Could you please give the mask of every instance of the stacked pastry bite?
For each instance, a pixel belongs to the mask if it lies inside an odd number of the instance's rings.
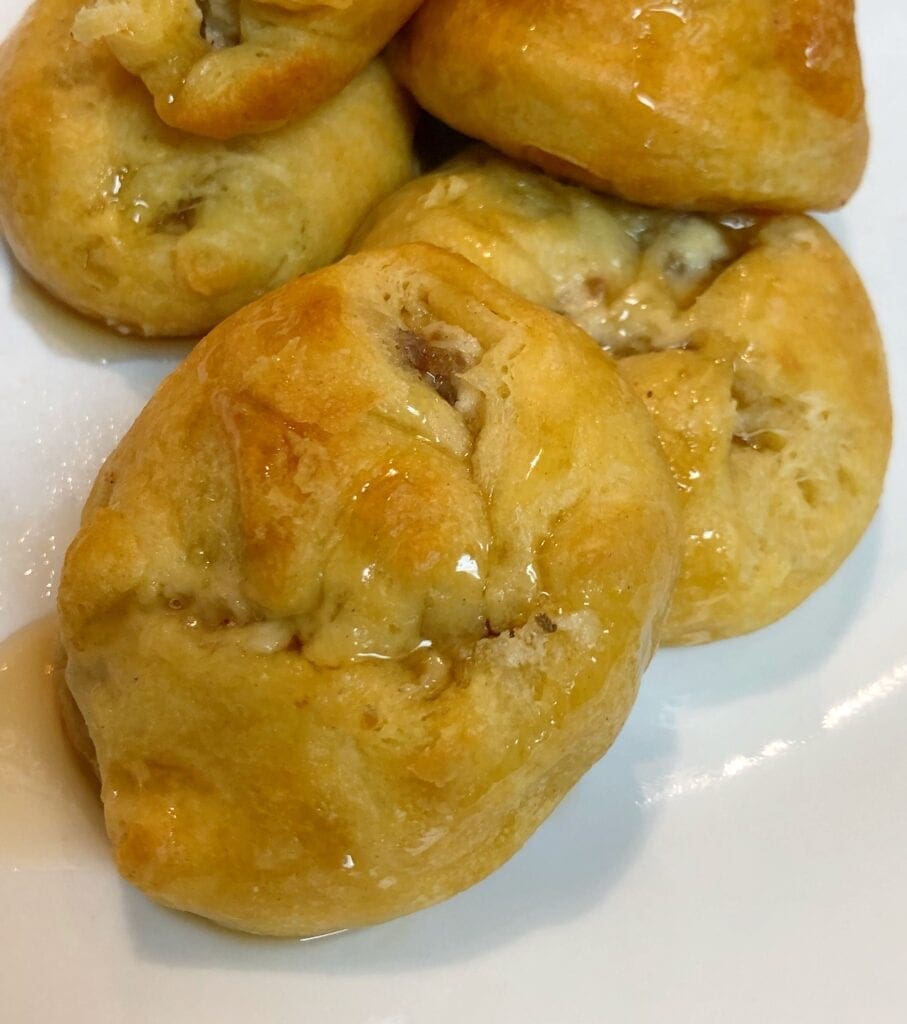
[[[329,71],[318,72],[323,86],[310,104],[273,103],[273,91],[305,88],[314,36],[324,18],[324,7],[301,4],[293,17],[282,5],[209,3],[197,5],[191,0],[96,0],[38,0],[4,47],[0,80],[0,223],[17,258],[38,281],[66,303],[121,330],[152,336],[201,334],[243,305],[292,278],[337,259],[365,212],[412,174],[412,111],[379,59],[358,70],[379,49],[416,2],[396,3],[377,34],[373,24],[353,55],[326,40],[317,49]],[[251,40],[224,49],[235,30],[227,14],[247,15]],[[266,132],[258,100],[274,113]],[[140,71],[155,96],[132,73]],[[206,82],[200,96],[192,83]]]
[[[816,221],[802,215],[753,212],[703,215],[639,207],[562,183],[478,147],[407,185],[378,208],[354,243],[361,249],[427,240],[463,255],[519,294],[576,322],[617,360],[619,371],[649,409],[677,486],[685,538],[681,574],[661,637],[663,643],[695,643],[748,632],[783,616],[830,576],[856,543],[875,511],[888,454],[890,419],[884,358],[870,305],[858,277],[843,252]]]
[[[157,900],[250,931],[300,936],[385,920],[441,900],[485,876],[518,848],[619,732],[657,643],[697,643],[749,631],[783,616],[832,574],[865,530],[878,501],[891,439],[883,348],[861,282],[838,245],[803,209],[837,206],[856,188],[865,160],[866,132],[852,9],[848,3],[671,0],[667,3],[428,0],[392,43],[389,65],[422,106],[510,157],[476,144],[411,183],[410,112],[381,63],[365,66],[417,5],[413,3],[233,3],[41,0],[6,46],[0,68],[0,217],[11,246],[33,275],[79,310],[147,334],[201,331],[227,316],[163,385],[101,471],[66,561],[59,601],[67,664],[66,718],[100,775],[107,825],[121,872]],[[260,294],[331,260],[347,245],[356,254],[246,304]]]

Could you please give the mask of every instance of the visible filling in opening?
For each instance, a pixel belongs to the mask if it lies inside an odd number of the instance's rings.
[[[408,330],[401,329],[398,335],[398,344],[404,360],[416,370],[427,384],[431,387],[450,405],[455,405],[458,397],[458,392],[455,377],[467,370],[468,364],[465,354],[454,348],[442,348],[431,344],[427,338]]]
[[[746,381],[742,370],[738,367],[731,395],[736,411],[734,431],[732,441],[735,446],[749,448],[755,451],[779,453],[787,446],[787,426],[791,420],[797,421],[796,410],[782,400],[769,397],[755,382]]]
[[[238,45],[241,40],[241,33],[238,0],[195,0],[202,16],[200,31],[202,37],[215,49],[222,49]]]
[[[183,235],[194,228],[197,217],[197,210],[202,201],[200,196],[181,200],[176,206],[159,214],[153,222],[153,229],[158,232],[173,235]]]
[[[758,218],[743,215],[716,220],[703,217],[673,215],[640,225],[637,218],[623,228],[636,242],[639,263],[632,280],[610,280],[606,271],[578,274],[558,285],[554,309],[578,324],[616,358],[685,346],[687,340],[682,316],[727,268],[755,244],[762,226]]]

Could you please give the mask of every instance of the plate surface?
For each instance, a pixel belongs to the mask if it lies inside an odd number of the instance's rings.
[[[381,927],[307,943],[245,939],[155,907],[119,880],[108,858],[97,808],[62,744],[44,682],[53,624],[33,626],[4,644],[0,658],[0,902],[4,952],[0,960],[0,1017],[4,1022],[156,1024],[317,1021],[346,1024],[649,1022],[897,1022],[905,1020],[907,883],[907,569],[905,421],[900,418],[884,504],[863,542],[835,578],[786,620],[753,636],[692,650],[661,652],[652,665],[633,716],[611,753],[584,779],[522,852],[490,879],[443,905]],[[88,488],[103,458],[187,345],[125,342],[69,314],[29,283],[0,249],[0,438],[0,639],[52,613],[57,573]],[[907,8],[882,0],[861,0],[860,25],[875,147],[865,184],[846,210],[826,220],[865,277],[887,341],[895,406],[907,399],[904,167],[907,163]],[[0,33],[10,28],[26,4],[10,0],[0,9]]]

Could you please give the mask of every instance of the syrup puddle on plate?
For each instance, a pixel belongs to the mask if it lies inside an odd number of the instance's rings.
[[[0,869],[46,869],[79,867],[107,857],[102,812],[95,784],[64,735],[56,694],[57,675],[61,670],[62,655],[58,643],[56,618],[50,615],[17,632],[0,645]]]

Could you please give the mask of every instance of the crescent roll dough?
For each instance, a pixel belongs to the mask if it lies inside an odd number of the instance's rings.
[[[694,216],[631,206],[564,185],[477,147],[436,172],[406,185],[374,212],[358,241],[359,249],[422,239],[458,252],[527,298],[573,319],[619,360],[619,369],[651,409],[683,503],[686,537],[683,568],[662,640],[669,643],[696,643],[749,631],[782,617],[834,573],[868,525],[879,500],[890,446],[891,416],[883,350],[873,314],[859,278],[842,251],[818,223],[804,216]]]
[[[690,209],[717,210],[747,207],[793,210],[833,208],[845,202],[859,183],[866,160],[867,142],[860,60],[854,29],[853,0],[499,0],[427,0],[396,42],[394,68],[424,107],[459,130],[571,180],[642,203]]]
[[[156,900],[253,932],[301,936],[379,921],[431,904],[479,880],[517,850],[576,780],[609,746],[629,711],[673,587],[680,548],[675,490],[645,409],[590,338],[572,324],[511,294],[460,258],[423,245],[360,255],[283,287],[218,326],[163,385],[103,468],[65,561],[59,602],[69,685],[96,750],[108,829],[122,873]]]
[[[78,0],[39,0],[4,46],[0,60],[0,225],[18,259],[42,285],[76,309],[126,331],[155,336],[201,334],[244,304],[293,277],[337,258],[367,210],[412,174],[411,112],[383,66],[376,62],[316,112],[267,134],[225,143],[185,135],[161,123],[143,86],[120,67],[103,42],[80,44],[69,35]]]
[[[166,123],[184,130],[219,139],[270,130],[291,118],[307,115],[342,89],[377,54],[418,5],[418,0],[91,0],[79,9],[74,24],[75,37],[84,43],[104,39],[123,68],[141,77],[153,96],[157,113]]]

